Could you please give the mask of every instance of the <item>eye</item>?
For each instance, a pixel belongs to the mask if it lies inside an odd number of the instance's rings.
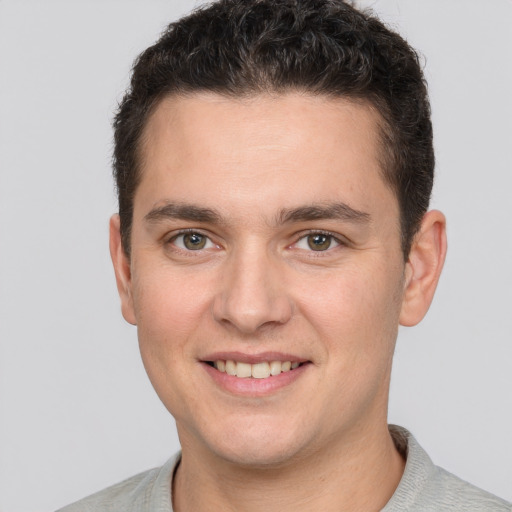
[[[296,244],[296,247],[300,249],[316,251],[317,252],[327,251],[327,250],[340,245],[340,243],[333,235],[322,233],[311,233],[307,235],[300,238]]]
[[[196,232],[188,232],[177,235],[170,240],[177,247],[189,251],[196,251],[211,248],[215,246],[211,240],[206,236],[200,233]]]

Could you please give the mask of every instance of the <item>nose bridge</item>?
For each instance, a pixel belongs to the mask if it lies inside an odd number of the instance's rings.
[[[248,333],[257,331],[261,326],[271,324],[283,324],[291,317],[292,307],[284,285],[278,257],[268,251],[264,244],[255,241],[233,251],[227,261],[220,291],[215,300],[214,307],[214,315],[218,321],[231,324],[241,332]]]

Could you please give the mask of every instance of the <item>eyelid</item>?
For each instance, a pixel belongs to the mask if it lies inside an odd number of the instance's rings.
[[[186,253],[192,253],[196,252],[199,253],[212,248],[213,247],[206,247],[195,251],[186,249],[178,246],[172,242],[178,238],[188,234],[197,234],[202,236],[206,238],[215,248],[219,248],[221,246],[213,240],[212,236],[204,232],[204,230],[196,228],[186,228],[171,232],[164,237],[164,245],[172,245],[174,250],[179,251]]]
[[[323,251],[315,251],[311,249],[306,252],[311,252],[316,254],[329,252],[338,247],[343,246],[347,246],[349,242],[342,236],[340,234],[325,230],[319,229],[311,229],[298,233],[296,236],[296,241],[290,246],[292,247],[297,245],[299,241],[300,241],[311,235],[323,235],[332,238],[332,240],[336,242],[336,245],[327,249]]]
[[[309,229],[298,233],[294,236],[295,240],[289,247],[291,248],[297,244],[298,242],[311,235],[315,235],[316,234],[331,237],[333,241],[335,241],[337,245],[330,247],[324,251],[317,251],[309,250],[308,252],[316,253],[329,252],[340,246],[346,246],[350,243],[346,238],[337,233],[321,229]],[[172,245],[176,250],[190,253],[203,251],[206,249],[200,249],[196,251],[187,250],[176,246],[173,242],[179,237],[187,234],[196,233],[207,238],[209,242],[215,246],[215,248],[221,248],[221,246],[218,242],[214,241],[213,237],[200,228],[183,228],[166,235],[164,238],[164,245]]]

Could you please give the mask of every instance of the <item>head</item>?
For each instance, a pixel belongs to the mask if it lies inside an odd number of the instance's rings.
[[[120,215],[111,220],[111,249],[124,318],[137,326],[142,359],[157,393],[176,419],[184,453],[194,450],[198,457],[267,467],[339,450],[360,454],[361,446],[385,430],[391,362],[399,324],[412,325],[420,320],[430,305],[445,253],[444,219],[439,212],[426,212],[433,167],[428,103],[416,56],[402,39],[343,2],[312,0],[252,1],[222,0],[170,26],[157,44],[144,52],[136,62],[131,87],[117,114],[115,161],[120,199]]]
[[[339,0],[224,0],[197,10],[187,17],[169,25],[159,41],[141,54],[134,65],[131,86],[121,104],[115,120],[114,172],[117,185],[123,245],[125,252],[130,255],[131,233],[134,196],[141,178],[143,133],[150,115],[165,97],[191,94],[195,92],[211,92],[233,98],[249,97],[264,93],[281,94],[292,91],[333,98],[343,98],[369,104],[378,114],[381,172],[385,181],[397,197],[400,211],[401,244],[405,260],[408,255],[412,240],[428,207],[433,183],[434,163],[430,110],[426,87],[416,52],[397,34],[386,28],[378,19],[354,9],[349,3]]]

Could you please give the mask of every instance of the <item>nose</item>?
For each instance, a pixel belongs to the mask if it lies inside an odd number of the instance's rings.
[[[291,318],[293,311],[292,301],[288,296],[282,270],[275,258],[255,249],[243,251],[231,257],[227,262],[219,292],[215,298],[213,305],[213,315],[218,322],[234,327],[240,332],[246,334],[253,334],[264,328],[285,324]]]

